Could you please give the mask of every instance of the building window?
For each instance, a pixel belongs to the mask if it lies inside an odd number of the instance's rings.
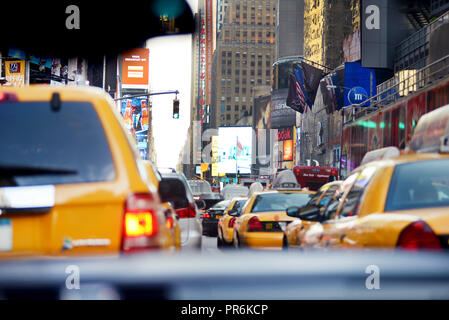
[[[235,105],[235,111],[239,111],[239,106],[237,105]]]
[[[231,110],[231,106],[229,105],[227,105],[226,110],[229,111]]]

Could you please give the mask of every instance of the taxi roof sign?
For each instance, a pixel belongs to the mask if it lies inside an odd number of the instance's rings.
[[[378,160],[391,159],[399,156],[400,154],[400,150],[396,147],[385,147],[387,148],[383,148],[368,152],[364,157],[360,165],[364,165],[370,162],[376,161]]]
[[[419,120],[408,148],[418,153],[423,153],[436,152],[449,153],[449,105],[446,105],[424,115]]]

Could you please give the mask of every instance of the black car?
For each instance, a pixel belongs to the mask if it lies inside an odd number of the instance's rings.
[[[225,211],[229,206],[231,204],[231,200],[225,200],[217,203],[206,211],[203,215],[202,224],[203,230],[203,234],[209,236],[217,236],[218,225],[218,221]]]
[[[205,207],[204,212],[225,198],[219,193],[213,192],[211,186],[207,181],[201,180],[189,180],[188,182],[194,196],[195,200],[203,200],[205,203]]]

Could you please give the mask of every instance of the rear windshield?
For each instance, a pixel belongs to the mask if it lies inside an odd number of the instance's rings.
[[[221,201],[217,203],[211,207],[211,209],[216,210],[224,210],[230,205],[231,201]]]
[[[188,182],[193,194],[198,195],[198,194],[207,193],[212,193],[212,190],[210,184],[206,181],[194,181],[190,180]]]
[[[0,186],[23,186],[53,184],[65,184],[108,181],[115,179],[115,169],[108,143],[101,123],[92,104],[84,102],[61,102],[61,107],[59,111],[52,111],[49,102],[16,102],[0,104]]]
[[[163,178],[159,184],[159,194],[162,202],[171,202],[175,205],[175,209],[186,208],[190,205],[189,204],[187,196],[186,189],[182,181],[178,179],[171,179]]]
[[[271,194],[264,194],[258,195],[255,201],[251,212],[259,212],[280,211],[284,211],[288,208],[293,206],[300,207],[305,206],[311,198],[312,198],[313,194],[298,193],[275,193]]]
[[[403,164],[396,166],[390,186],[386,204],[385,211],[389,211],[449,206],[449,158],[442,160],[423,161]]]

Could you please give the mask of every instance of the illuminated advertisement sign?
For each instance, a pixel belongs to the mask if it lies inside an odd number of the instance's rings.
[[[283,160],[286,161],[292,161],[293,159],[293,140],[285,140],[283,143]]]
[[[242,174],[247,174],[251,173],[252,147],[252,127],[219,127],[218,143],[219,147],[218,164],[218,168],[219,174],[235,174],[238,170]]]
[[[127,51],[123,54],[122,69],[122,88],[143,89],[148,89],[149,81],[149,49],[145,48],[138,48]]]
[[[200,68],[199,73],[199,85],[198,108],[198,119],[202,125],[204,123],[209,123],[209,112],[207,104],[206,106],[207,98],[207,61],[206,28],[206,23],[204,15],[202,10],[200,10],[200,28],[199,53],[199,64]]]
[[[285,128],[281,128],[277,130],[277,141],[293,140],[293,128],[291,127],[287,127]]]

